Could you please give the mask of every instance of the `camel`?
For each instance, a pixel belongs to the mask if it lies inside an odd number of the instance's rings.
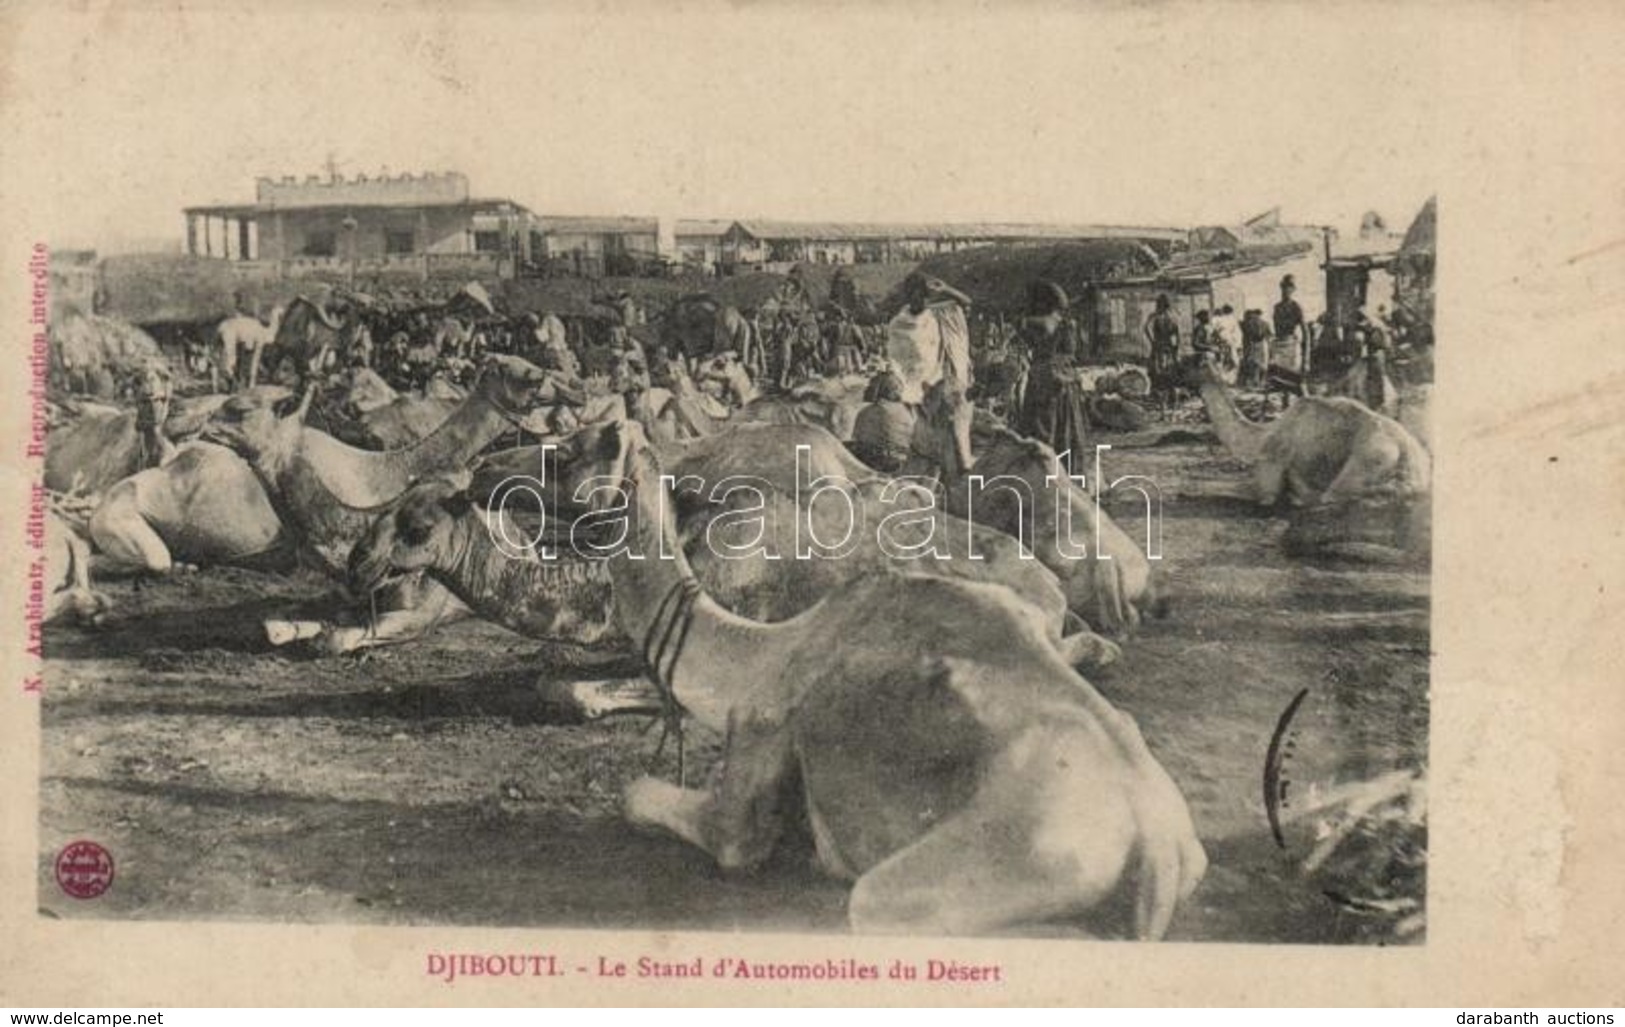
[[[562,399],[552,375],[517,357],[497,354],[488,358],[467,401],[435,432],[411,446],[396,450],[370,451],[347,446],[323,432],[305,427],[299,414],[284,417],[262,407],[243,409],[229,402],[209,431],[210,440],[223,443],[245,458],[265,487],[266,495],[303,553],[334,577],[343,580],[351,547],[366,531],[378,510],[420,479],[463,467],[536,405]],[[468,613],[437,585],[408,582],[383,599],[384,613],[369,627],[339,627],[313,623],[267,622],[267,632],[274,642],[316,637],[328,651],[341,652],[418,637],[435,624]]]
[[[1431,486],[1429,454],[1415,436],[1398,422],[1346,397],[1304,397],[1296,400],[1278,419],[1267,425],[1250,422],[1240,413],[1229,393],[1212,369],[1203,363],[1192,372],[1217,437],[1233,457],[1252,466],[1253,497],[1264,507],[1328,505],[1370,499],[1406,499],[1426,494]]]
[[[284,361],[291,362],[293,373],[301,383],[309,380],[312,375],[326,369],[331,361],[362,342],[367,331],[355,306],[348,306],[340,319],[302,294],[287,305],[271,343],[252,350],[247,377],[247,386],[257,385],[262,361],[273,374]]]
[[[759,398],[760,394],[740,357],[731,351],[715,355],[701,363],[696,373],[700,382],[716,382],[720,385],[727,400],[732,407],[743,408]]]
[[[369,367],[352,367],[344,373],[345,386],[336,404],[328,403],[329,409],[338,408],[326,418],[328,432],[343,441],[368,449],[380,450],[402,448],[428,436],[454,413],[464,397],[463,390],[439,379],[432,379],[422,395],[400,393]]]
[[[1061,580],[1070,610],[1100,632],[1119,637],[1131,634],[1148,613],[1161,617],[1166,605],[1156,586],[1150,555],[1153,545],[1138,545],[1097,503],[1095,490],[1077,483],[1048,444],[1021,435],[975,408],[944,381],[928,387],[921,415],[916,422],[915,457],[903,470],[916,474],[933,467],[942,475],[946,510],[957,516],[1028,541],[1037,559]],[[1092,481],[1094,454],[1070,454],[1070,471]],[[1155,512],[1147,510],[1155,529]]]
[[[275,342],[284,314],[284,308],[280,305],[273,308],[268,322],[240,312],[225,318],[215,327],[213,335],[218,355],[216,365],[228,389],[252,384],[253,370],[258,367],[262,350]],[[248,371],[239,379],[239,367]],[[245,351],[248,355],[247,363],[242,362]],[[215,388],[223,383],[215,382]]]
[[[128,476],[108,489],[89,519],[89,535],[98,552],[97,573],[126,572],[165,576],[178,568],[225,564],[280,568],[293,565],[291,542],[259,479],[242,457],[222,446],[198,441],[182,446],[172,462]]]
[[[933,498],[872,472],[825,431],[804,425],[741,425],[722,434],[662,448],[667,468],[679,484],[674,502],[685,547],[707,588],[730,610],[757,620],[780,621],[803,611],[822,595],[869,574],[884,573],[930,575],[1001,585],[1038,609],[1051,641],[1074,666],[1099,669],[1119,659],[1120,648],[1071,617],[1063,584],[1042,562],[1026,557],[1015,538],[999,530],[972,524],[939,508]],[[549,479],[541,447],[528,447],[486,457],[474,473],[474,494],[488,498],[506,480],[541,481],[545,508],[556,516],[571,492]],[[620,429],[613,422],[587,426],[573,436],[558,462],[572,468],[600,466]],[[851,532],[852,546],[836,555],[800,559],[803,525],[819,540],[837,540]],[[830,497],[812,503],[813,483],[829,478],[850,507]],[[749,482],[749,486],[719,496],[712,490]],[[804,447],[803,465],[798,470],[798,447]]]
[[[759,397],[744,407],[738,415],[741,420],[778,424],[805,424],[820,426],[842,441],[851,439],[858,412],[864,404],[863,397],[868,385],[868,378],[859,374],[815,380],[795,386],[787,393]]]
[[[253,468],[232,450],[214,443],[192,442],[182,445],[174,458],[165,464],[130,475],[107,488],[89,520],[88,531],[98,553],[97,572],[125,572],[163,576],[178,568],[226,564],[280,570],[295,563],[292,542]],[[259,385],[235,395],[200,396],[179,427],[173,410],[165,430],[198,434],[229,399],[239,410],[251,405],[271,409],[287,407],[293,394],[281,386]],[[407,445],[431,433],[421,422],[406,426],[400,434]],[[367,381],[352,386],[348,402],[368,403]]]
[[[163,426],[163,434],[177,444],[193,439],[203,431],[207,423],[233,395],[226,393],[209,393],[196,396],[178,397],[173,400]],[[260,385],[250,389],[245,389],[236,394],[250,397],[252,401],[273,404],[293,398],[293,392],[282,385]]]
[[[177,448],[163,430],[169,416],[170,398],[167,392],[142,395],[134,410],[97,404],[78,404],[79,415],[71,421],[52,428],[47,441],[44,478],[47,488],[59,492],[100,492],[120,480],[143,469],[158,466],[174,456]]]
[[[1179,901],[1191,894],[1207,867],[1183,794],[1149,750],[1132,719],[1112,706],[1055,651],[1036,608],[996,586],[936,577],[877,573],[840,588],[791,620],[766,625],[730,613],[707,594],[677,545],[657,461],[638,425],[616,427],[628,492],[628,545],[608,560],[618,620],[627,636],[640,640],[647,672],[672,702],[725,738],[723,759],[708,789],[689,789],[645,777],[626,790],[626,815],[636,824],[668,830],[711,855],[724,869],[754,869],[772,855],[791,816],[808,824],[819,864],[834,877],[855,881],[848,903],[848,924],[864,933],[976,934],[1091,912],[1122,887],[1130,892],[1136,937],[1162,938]]]
[[[721,404],[701,391],[689,373],[684,361],[677,357],[656,358],[651,363],[651,386],[646,395],[643,412],[648,419],[647,428],[662,441],[697,438],[713,435],[725,427],[730,413]]]

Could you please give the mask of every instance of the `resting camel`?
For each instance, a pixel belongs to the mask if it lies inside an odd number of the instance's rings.
[[[707,589],[729,610],[759,621],[782,621],[802,612],[824,595],[868,575],[891,573],[937,576],[1004,586],[1037,609],[1051,642],[1072,665],[1098,670],[1121,656],[1117,645],[1086,630],[1069,631],[1066,598],[1057,579],[1041,563],[1023,557],[1015,540],[993,529],[979,529],[944,513],[919,492],[886,495],[893,483],[867,474],[839,487],[857,512],[850,550],[825,558],[797,558],[798,518],[820,540],[840,540],[849,529],[844,505],[831,496],[809,506],[796,500],[794,445],[809,438],[811,429],[752,426],[678,450],[669,465],[678,492],[673,498],[685,551]],[[532,586],[541,597],[548,585],[548,567],[537,567],[533,551],[500,544],[472,529],[477,517],[462,501],[467,522],[436,550],[420,550],[415,558],[480,616],[535,637],[549,637],[511,623],[529,616],[515,597]],[[586,427],[571,438],[564,479],[549,481],[548,511],[557,513],[586,476],[613,465],[623,435],[617,424]],[[429,525],[448,515],[419,500],[379,518],[352,554],[351,568],[375,559],[356,554],[386,551],[400,539],[425,537]],[[476,471],[474,494],[484,497],[513,474],[541,480],[539,450],[507,452]],[[760,456],[776,448],[788,456],[776,474],[768,459],[755,464],[752,487],[715,500],[709,490],[726,480],[740,481],[741,453]],[[527,533],[504,522],[511,505],[498,499],[499,511],[480,515],[493,526],[502,521],[501,540],[524,540]],[[934,540],[939,557],[906,558],[904,550],[921,548]],[[863,468],[824,461],[824,473],[840,475]],[[880,521],[896,514],[886,529],[883,549]],[[842,451],[826,434],[825,450]]]
[[[369,367],[351,367],[342,374],[343,386],[337,394],[320,405],[325,429],[341,440],[368,449],[394,449],[409,445],[429,435],[453,414],[464,397],[462,389],[440,379],[431,379],[422,395],[400,393]]]
[[[729,411],[713,398],[704,394],[695,383],[682,359],[675,357],[657,358],[651,361],[651,387],[645,394],[641,412],[646,420],[645,428],[655,437],[664,442],[710,436],[724,429],[728,423]]]
[[[1125,887],[1133,900],[1135,936],[1160,939],[1207,864],[1182,794],[1148,748],[1131,718],[1111,706],[1056,652],[1037,609],[995,586],[936,577],[875,573],[832,592],[791,620],[767,625],[732,614],[707,594],[675,540],[658,464],[638,425],[615,427],[629,493],[627,546],[607,560],[618,622],[626,635],[640,641],[647,672],[673,702],[726,739],[721,765],[707,789],[688,789],[643,777],[625,793],[631,821],[672,831],[732,870],[758,867],[772,854],[792,817],[808,824],[819,864],[832,875],[855,882],[847,907],[850,925],[860,932],[971,934],[1087,913]]]
[[[89,534],[98,551],[98,573],[110,570],[165,575],[176,567],[223,564],[275,567],[291,566],[292,554],[283,525],[252,468],[231,450],[210,443],[189,443],[168,464],[137,473],[112,486],[89,518]]]
[[[280,305],[273,308],[268,323],[247,314],[235,314],[224,319],[215,327],[214,336],[218,357],[216,362],[219,372],[225,379],[223,384],[228,388],[255,384],[251,380],[260,361],[262,349],[274,343],[285,311]],[[239,379],[239,367],[245,369]],[[242,360],[246,351],[247,363]]]
[[[291,540],[253,469],[236,453],[215,443],[193,442],[181,446],[173,460],[131,475],[109,486],[89,520],[89,534],[98,551],[97,570],[165,575],[175,568],[224,564],[271,569],[292,566],[294,553]],[[293,394],[284,387],[260,385],[233,396],[210,396],[187,416],[184,426],[191,435],[203,431],[208,423],[200,415],[214,415],[229,399],[239,411],[253,405],[280,409],[290,404]],[[173,410],[165,428],[173,430],[178,418]],[[429,434],[426,429],[409,440]]]
[[[759,397],[744,407],[738,416],[742,420],[778,424],[809,424],[826,429],[838,439],[845,441],[851,438],[858,411],[862,408],[868,379],[861,375],[848,375],[835,378],[820,379],[796,385],[786,393]]]
[[[377,511],[419,479],[460,469],[535,406],[563,398],[551,375],[516,356],[489,356],[468,398],[440,428],[414,445],[397,450],[371,451],[350,447],[317,430],[304,427],[300,415],[283,416],[262,407],[242,409],[228,403],[208,435],[244,456],[264,486],[267,497],[301,550],[332,575],[342,580],[353,543],[365,533]],[[274,642],[318,636],[328,650],[340,652],[415,638],[438,622],[467,614],[465,610],[437,585],[411,582],[392,592],[379,605],[384,612],[369,627],[344,627],[271,621],[266,627]]]
[[[1278,419],[1267,425],[1249,422],[1236,407],[1229,393],[1212,368],[1203,363],[1191,371],[1217,436],[1232,456],[1252,466],[1254,498],[1265,507],[1334,504],[1374,498],[1407,498],[1426,494],[1431,486],[1428,452],[1408,429],[1351,398],[1297,398]]]
[[[164,429],[170,412],[170,397],[166,382],[148,375],[149,388],[144,388],[134,410],[97,404],[79,404],[77,418],[51,428],[46,448],[44,477],[47,488],[59,492],[98,492],[135,472],[162,464],[174,456],[176,448]]]
[[[210,393],[196,396],[178,397],[172,400],[168,416],[164,421],[163,432],[170,440],[178,444],[195,438],[203,431],[207,423],[232,396],[224,393]],[[281,385],[260,385],[242,391],[237,395],[246,395],[254,402],[277,403],[293,398],[292,391]]]
[[[940,472],[949,513],[1030,541],[1035,556],[1061,580],[1070,609],[1098,631],[1121,637],[1133,631],[1147,612],[1160,617],[1166,606],[1157,589],[1147,547],[1136,542],[1097,505],[1094,492],[1067,476],[1055,451],[1045,443],[1019,435],[996,420],[975,410],[963,395],[942,381],[928,388],[915,432],[916,457],[904,471],[916,473],[930,465]],[[1071,471],[1092,482],[1095,472],[1093,454],[1072,454]]]

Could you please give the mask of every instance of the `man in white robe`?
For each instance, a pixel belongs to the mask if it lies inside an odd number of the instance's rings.
[[[906,304],[890,322],[887,329],[886,355],[902,383],[902,401],[912,404],[921,403],[925,389],[947,377],[962,392],[968,391],[972,382],[969,328],[965,310],[971,302],[964,294],[940,281],[915,272],[903,283]]]

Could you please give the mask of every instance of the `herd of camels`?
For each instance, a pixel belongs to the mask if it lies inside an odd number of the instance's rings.
[[[273,642],[303,639],[332,653],[406,641],[460,617],[481,616],[529,637],[623,646],[641,655],[644,674],[582,697],[587,711],[681,712],[725,738],[724,758],[702,788],[645,777],[625,793],[627,817],[685,838],[731,870],[761,865],[798,817],[824,870],[853,884],[847,915],[856,931],[978,933],[1090,913],[1116,894],[1128,896],[1134,937],[1158,939],[1207,866],[1185,799],[1127,715],[1113,707],[1083,675],[1116,660],[1142,618],[1163,610],[1153,563],[1043,443],[1019,436],[941,385],[929,391],[915,433],[920,464],[941,482],[941,495],[870,471],[842,444],[836,392],[745,402],[732,418],[696,407],[680,366],[657,408],[610,411],[552,444],[486,451],[540,409],[572,402],[569,384],[515,356],[493,355],[441,422],[411,443],[376,451],[354,447],[307,423],[311,397],[266,384],[170,413],[191,434],[178,446],[139,418],[95,424],[94,443],[74,438],[82,423],[65,424],[52,439],[53,488],[87,484],[101,496],[86,524],[96,568],[162,576],[187,564],[314,565],[370,609],[352,625],[277,619],[265,625]],[[1247,421],[1210,368],[1192,372],[1220,442],[1250,469],[1250,491],[1262,511],[1422,499],[1429,490],[1429,454],[1409,429],[1353,399],[1302,397],[1268,427]],[[888,517],[937,558],[900,561],[870,533],[839,560],[772,559],[765,550],[791,551],[803,517],[816,526],[836,505],[806,506],[800,482],[826,478],[875,523]],[[545,486],[534,498],[560,523],[589,523],[602,559],[562,545],[552,560],[503,540],[528,538],[527,512],[489,502],[497,485],[520,475]],[[52,612],[101,618],[106,603],[92,587],[90,547],[59,525],[69,548]],[[1036,502],[962,502],[970,475],[1020,481]],[[749,474],[762,485],[753,495],[673,487]]]

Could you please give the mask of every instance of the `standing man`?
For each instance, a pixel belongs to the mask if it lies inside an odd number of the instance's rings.
[[[842,265],[835,271],[830,287],[830,302],[840,307],[850,314],[855,314],[861,310],[861,299],[855,283],[846,267]]]
[[[1240,368],[1240,383],[1244,388],[1258,389],[1264,387],[1269,361],[1270,340],[1272,335],[1271,327],[1264,321],[1261,310],[1255,308],[1246,310],[1240,327],[1242,354]]]
[[[1065,317],[1070,300],[1059,284],[1041,279],[1029,287],[1027,316],[1021,328],[1020,344],[1032,355],[1018,428],[1025,435],[1047,443],[1058,453],[1082,454],[1087,451],[1088,418],[1085,391],[1077,375],[1077,339]]]
[[[920,272],[912,272],[902,285],[905,305],[887,326],[886,354],[902,380],[902,401],[914,404],[921,402],[925,388],[947,377],[962,394],[968,394],[973,378],[966,308],[970,306],[970,298],[940,280],[928,278]]]
[[[1149,373],[1153,395],[1161,406],[1166,407],[1174,393],[1180,353],[1181,329],[1171,310],[1171,301],[1167,293],[1157,296],[1154,312],[1143,325],[1143,333],[1150,347]]]
[[[1289,274],[1281,278],[1280,287],[1281,299],[1275,306],[1273,312],[1273,324],[1277,346],[1274,353],[1282,367],[1292,371],[1308,371],[1309,328],[1302,309],[1294,298],[1296,287],[1294,277]]]

